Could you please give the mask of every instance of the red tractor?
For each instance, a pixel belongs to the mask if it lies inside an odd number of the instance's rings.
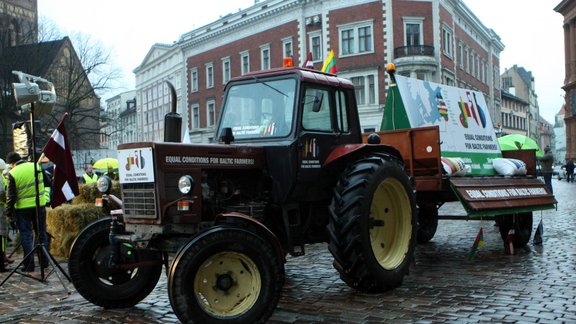
[[[217,129],[218,144],[181,144],[179,138],[166,142],[139,142],[118,145],[122,210],[92,224],[83,230],[72,246],[69,263],[70,274],[77,291],[90,302],[107,308],[130,307],[144,299],[154,288],[165,264],[167,270],[169,299],[176,315],[183,323],[262,323],[270,317],[279,300],[285,276],[285,255],[299,256],[305,254],[305,244],[327,242],[334,259],[334,265],[345,284],[364,292],[381,292],[400,285],[412,261],[416,242],[417,218],[415,191],[399,151],[391,146],[379,144],[377,134],[363,143],[353,85],[349,80],[309,69],[287,68],[252,73],[232,80],[226,85],[223,105]],[[108,194],[110,179],[101,178],[98,189]]]

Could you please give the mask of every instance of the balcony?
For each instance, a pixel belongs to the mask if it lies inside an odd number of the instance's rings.
[[[394,58],[397,59],[405,57],[414,56],[427,56],[434,57],[434,47],[427,45],[417,45],[413,46],[408,46],[398,47],[394,49]]]

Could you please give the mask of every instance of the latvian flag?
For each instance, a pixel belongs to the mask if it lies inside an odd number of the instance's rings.
[[[65,113],[56,129],[44,147],[42,151],[49,160],[54,163],[51,206],[54,208],[72,199],[79,194],[79,190],[69,144],[68,143],[64,122],[68,114]]]

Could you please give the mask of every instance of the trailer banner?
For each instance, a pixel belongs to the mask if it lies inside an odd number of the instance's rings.
[[[438,126],[440,135],[442,156],[462,158],[467,165],[471,167],[471,174],[479,175],[496,174],[492,165],[493,159],[502,157],[495,131],[485,99],[481,92],[449,86],[402,76],[396,75],[389,87],[381,128],[382,131],[406,128],[414,128],[430,126]]]

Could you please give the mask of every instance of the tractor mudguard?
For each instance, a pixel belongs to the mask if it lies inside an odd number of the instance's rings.
[[[279,240],[275,234],[263,224],[254,218],[244,214],[236,212],[230,212],[228,213],[221,213],[216,216],[214,221],[214,225],[226,224],[230,225],[243,226],[247,226],[251,225],[261,234],[271,242],[272,242],[278,254],[282,259],[282,263],[286,262],[285,256],[286,254]]]
[[[347,144],[336,147],[329,155],[324,163],[323,167],[330,167],[339,164],[343,161],[345,162],[355,158],[360,155],[373,152],[380,152],[388,154],[396,158],[403,163],[402,157],[399,151],[393,147],[388,145],[380,144]]]

